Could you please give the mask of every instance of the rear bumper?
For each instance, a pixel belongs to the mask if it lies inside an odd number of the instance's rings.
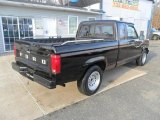
[[[56,88],[56,80],[52,79],[46,78],[38,74],[34,73],[32,74],[34,75],[30,75],[27,69],[28,69],[28,68],[24,66],[21,66],[17,65],[14,61],[12,64],[12,68],[16,71],[20,73],[24,73],[25,76],[28,76],[34,80],[32,81],[34,81],[50,89]]]

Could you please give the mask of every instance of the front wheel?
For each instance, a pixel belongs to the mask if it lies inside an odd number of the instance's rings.
[[[143,51],[141,56],[136,60],[136,64],[139,66],[144,66],[147,60],[147,52],[145,51]]]
[[[93,66],[89,68],[85,74],[82,80],[79,80],[77,83],[78,88],[81,93],[89,96],[95,94],[99,88],[102,81],[103,72],[101,68],[98,66]]]

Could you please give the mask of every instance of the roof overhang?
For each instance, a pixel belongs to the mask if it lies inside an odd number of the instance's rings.
[[[53,10],[66,11],[71,12],[75,11],[73,12],[86,13],[95,14],[100,15],[104,13],[101,11],[97,11],[91,10],[84,8],[75,7],[57,6],[51,5],[53,6],[49,5],[34,4],[30,3],[18,2],[9,1],[3,0],[5,1],[0,1],[0,5],[12,6],[19,7],[24,7],[35,8],[40,9]]]
[[[155,3],[155,0],[149,0],[147,1],[153,1],[151,2]]]
[[[86,7],[97,3],[101,3],[101,0],[80,0],[76,3],[74,3],[70,2],[71,5],[73,6],[82,7]]]

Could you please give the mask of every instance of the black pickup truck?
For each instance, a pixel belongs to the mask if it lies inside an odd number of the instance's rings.
[[[146,62],[148,52],[149,40],[140,40],[134,27],[134,24],[119,21],[107,20],[98,20],[96,21],[87,21],[80,23],[77,33],[76,38],[60,38],[38,39],[31,39],[19,40],[15,41],[14,49],[15,59],[16,62],[12,62],[12,68],[24,75],[41,84],[51,89],[56,87],[56,85],[65,85],[65,83],[77,80],[77,85],[80,92],[86,95],[92,95],[97,92],[101,84],[104,70],[108,70],[119,66],[135,60],[138,65],[143,66]]]

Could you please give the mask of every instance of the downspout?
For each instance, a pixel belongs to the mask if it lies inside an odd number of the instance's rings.
[[[101,0],[100,5],[100,11],[103,12],[103,0]],[[103,18],[103,14],[101,14],[101,19],[100,17],[101,21]]]

